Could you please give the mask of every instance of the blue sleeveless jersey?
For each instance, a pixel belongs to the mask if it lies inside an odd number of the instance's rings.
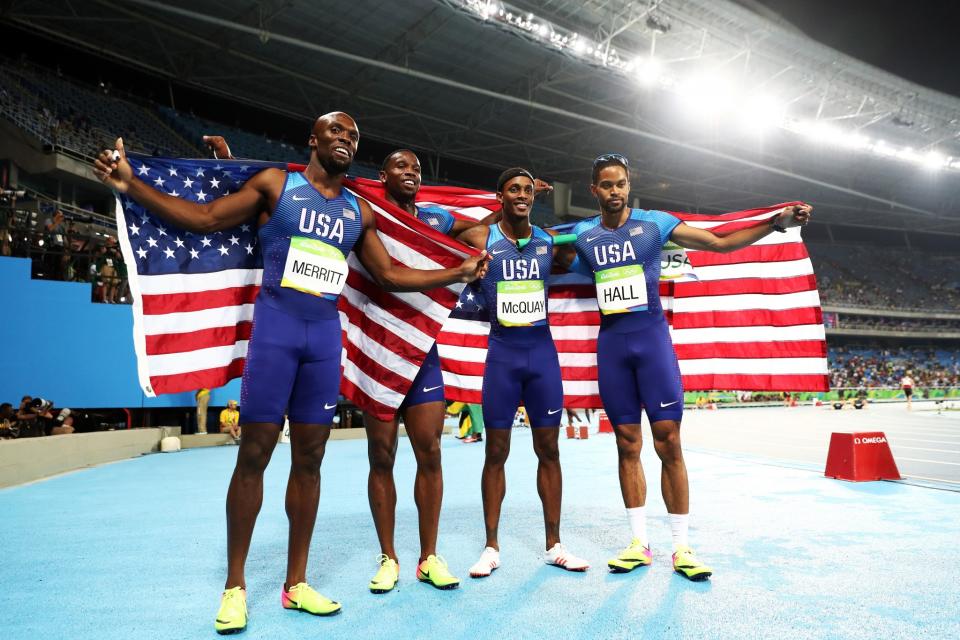
[[[577,256],[570,268],[595,279],[598,303],[603,314],[601,328],[621,327],[625,329],[639,328],[663,317],[663,311],[659,296],[659,279],[661,264],[661,250],[680,220],[664,211],[632,209],[626,222],[614,231],[601,225],[599,216],[578,223],[572,231],[578,236],[575,245]]]
[[[487,275],[480,282],[491,327],[491,335],[499,337],[521,337],[531,332],[531,328],[547,327],[547,283],[553,259],[553,237],[540,228],[533,225],[531,240],[522,251],[518,250],[515,242],[505,237],[498,224],[490,225],[486,248],[491,258]]]
[[[453,226],[455,221],[454,216],[447,210],[437,206],[431,206],[421,207],[417,206],[417,218],[430,226],[434,229],[445,235],[449,233]]]
[[[301,173],[289,173],[282,194],[270,219],[258,232],[263,256],[263,274],[261,288],[257,300],[298,317],[310,319],[327,319],[337,317],[337,293],[314,294],[305,291],[341,287],[346,276],[322,267],[326,260],[345,260],[362,232],[362,218],[356,197],[344,189],[335,198],[327,199],[313,187]],[[291,243],[301,260],[290,259]],[[311,256],[318,256],[317,265],[311,262]],[[292,283],[291,272],[299,281]]]

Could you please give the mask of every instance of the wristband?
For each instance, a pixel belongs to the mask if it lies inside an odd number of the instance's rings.
[[[576,240],[578,236],[575,234],[560,234],[553,237],[553,244],[558,245],[573,244]],[[517,240],[517,246],[521,251],[530,242],[531,238],[525,238]]]

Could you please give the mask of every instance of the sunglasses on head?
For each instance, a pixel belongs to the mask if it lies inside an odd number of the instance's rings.
[[[629,161],[624,155],[616,153],[611,153],[598,156],[593,162],[593,166],[595,167],[602,163],[611,162],[617,162],[628,168],[629,168]]]

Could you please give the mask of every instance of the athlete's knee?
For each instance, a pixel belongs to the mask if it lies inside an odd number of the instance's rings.
[[[396,448],[385,443],[370,441],[368,444],[368,455],[371,471],[378,473],[392,473],[394,466],[396,454]]]
[[[665,428],[658,428],[653,430],[654,442],[655,449],[660,459],[665,463],[675,462],[682,459],[682,453],[680,437],[679,424],[674,423],[672,426]]]
[[[236,468],[239,473],[247,475],[262,475],[271,458],[272,451],[258,443],[251,441],[242,441],[238,454],[236,464]]]
[[[555,463],[559,461],[559,452],[558,441],[547,439],[542,442],[534,441],[534,447],[535,453],[540,463]]]
[[[619,459],[639,459],[642,447],[642,439],[639,433],[627,432],[622,432],[617,434],[616,441],[618,452]]]
[[[303,446],[296,447],[292,452],[291,459],[291,466],[292,472],[296,474],[319,475],[320,468],[325,452],[325,442],[312,442]]]
[[[441,468],[441,449],[439,440],[435,439],[431,439],[426,442],[417,443],[414,447],[414,451],[417,462],[418,468],[421,471],[438,472]]]
[[[489,466],[503,466],[508,458],[510,448],[508,443],[502,444],[493,442],[488,438],[486,449],[485,464]]]

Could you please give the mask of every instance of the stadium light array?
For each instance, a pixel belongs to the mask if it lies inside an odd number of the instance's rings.
[[[672,91],[682,102],[683,110],[705,122],[714,122],[720,118],[731,118],[740,122],[741,128],[757,133],[776,128],[785,129],[821,145],[862,152],[868,152],[880,157],[906,162],[932,170],[946,169],[960,171],[960,158],[949,157],[937,150],[917,151],[908,146],[898,147],[881,140],[873,140],[855,130],[845,130],[831,122],[790,117],[783,103],[773,97],[740,91],[735,80],[716,70],[702,70],[682,79],[670,74],[666,62],[650,55],[632,56],[620,53],[608,44],[596,43],[576,32],[559,26],[531,12],[521,10],[501,0],[446,0],[451,4],[467,11],[480,19],[520,33],[535,41],[587,63],[604,67],[627,76],[645,88]]]

